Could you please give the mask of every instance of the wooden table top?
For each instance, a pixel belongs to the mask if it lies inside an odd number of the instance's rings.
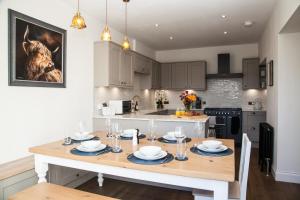
[[[71,154],[70,150],[79,144],[67,146],[62,145],[63,141],[59,141],[30,148],[29,151],[32,153],[69,159],[92,163],[112,166],[145,171],[182,176],[215,180],[233,182],[235,177],[235,161],[234,154],[220,157],[211,157],[198,155],[193,153],[188,150],[196,143],[198,143],[205,139],[192,138],[192,141],[188,143],[187,155],[189,159],[186,161],[180,161],[174,160],[166,164],[154,165],[143,165],[131,163],[127,160],[127,156],[132,153],[134,149],[131,140],[121,140],[121,145],[123,152],[118,154],[108,153],[97,156],[80,156]],[[175,155],[176,151],[176,144],[167,144],[156,141],[154,145],[161,146],[163,150],[165,150]],[[234,140],[222,139],[223,143],[234,151]],[[109,144],[104,132],[93,133],[101,138],[102,143]],[[146,139],[141,139],[139,144],[136,148],[147,145],[152,145],[154,144]]]

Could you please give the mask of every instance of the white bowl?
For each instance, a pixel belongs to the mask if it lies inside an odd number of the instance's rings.
[[[91,140],[89,141],[81,142],[82,147],[86,148],[87,149],[94,149],[100,146],[101,145],[101,141],[99,140]]]
[[[145,147],[141,147],[139,150],[142,154],[149,157],[154,156],[158,154],[162,151],[161,147],[155,146],[143,146]]]
[[[123,131],[123,134],[121,134],[122,136],[133,137],[134,134],[137,134],[137,130],[135,129],[127,129]]]
[[[201,143],[207,148],[210,149],[215,149],[219,148],[222,144],[222,143],[221,141],[213,140],[206,140]]]
[[[75,134],[76,138],[80,139],[84,139],[88,137],[89,133],[90,132],[76,132]]]

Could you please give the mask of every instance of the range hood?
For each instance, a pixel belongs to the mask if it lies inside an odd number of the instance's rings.
[[[243,74],[241,73],[230,73],[230,54],[226,53],[227,54],[218,54],[218,73],[216,74],[207,74],[206,77],[208,79],[213,79],[230,78],[242,78],[243,76]]]

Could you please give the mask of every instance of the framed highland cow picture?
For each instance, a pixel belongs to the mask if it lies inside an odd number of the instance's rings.
[[[66,88],[66,30],[57,27],[25,15],[10,9],[8,10],[9,28],[9,52],[9,85],[12,86],[46,87],[57,87]]]

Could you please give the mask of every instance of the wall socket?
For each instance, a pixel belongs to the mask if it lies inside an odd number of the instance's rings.
[[[254,102],[250,101],[249,100],[248,105],[254,105]]]

